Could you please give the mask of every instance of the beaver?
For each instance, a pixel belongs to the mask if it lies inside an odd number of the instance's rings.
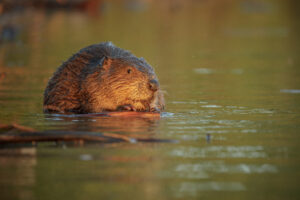
[[[43,107],[45,113],[96,113],[108,111],[134,111],[159,112],[164,109],[164,97],[160,87],[158,79],[152,67],[142,58],[138,58],[130,52],[120,48],[109,42],[100,43],[88,46],[80,50],[60,66],[49,81],[45,89]]]

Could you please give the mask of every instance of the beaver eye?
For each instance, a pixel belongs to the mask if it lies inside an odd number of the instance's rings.
[[[128,69],[127,72],[129,74],[133,71],[130,69]]]

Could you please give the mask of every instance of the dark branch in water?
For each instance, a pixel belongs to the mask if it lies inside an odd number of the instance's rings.
[[[112,133],[94,133],[88,132],[66,131],[46,131],[40,132],[28,127],[21,126],[16,124],[10,125],[0,125],[0,145],[3,144],[31,143],[34,144],[40,142],[73,142],[77,144],[82,144],[90,142],[97,143],[105,143],[128,142],[132,143],[141,142],[169,142],[173,143],[177,141],[163,139],[147,138],[143,137],[139,138],[135,137],[131,137],[124,135]]]

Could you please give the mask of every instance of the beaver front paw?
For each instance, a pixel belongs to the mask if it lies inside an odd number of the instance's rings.
[[[129,104],[124,105],[120,106],[116,109],[119,111],[136,111],[136,109],[131,105]]]
[[[157,107],[152,107],[151,109],[150,107],[150,112],[159,113],[162,111]]]

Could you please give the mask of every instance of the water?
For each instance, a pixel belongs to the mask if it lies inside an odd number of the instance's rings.
[[[133,137],[149,137],[176,140],[178,143],[127,143],[95,144],[80,146],[50,143],[40,144],[36,147],[0,149],[0,199],[255,199],[299,199],[300,139],[300,124],[299,11],[299,4],[292,1],[178,1],[129,3],[125,2],[105,2],[101,4],[100,12],[58,9],[26,8],[4,13],[0,17],[2,32],[0,51],[0,122],[8,124],[14,122],[41,130],[85,131],[123,134]],[[60,64],[79,49],[88,45],[103,41],[113,41],[116,45],[130,50],[139,57],[143,57],[154,66],[162,87],[166,92],[167,109],[160,118],[125,118],[53,116],[42,114],[42,101],[43,91],[50,76]],[[11,29],[3,33],[3,24],[10,24]]]

